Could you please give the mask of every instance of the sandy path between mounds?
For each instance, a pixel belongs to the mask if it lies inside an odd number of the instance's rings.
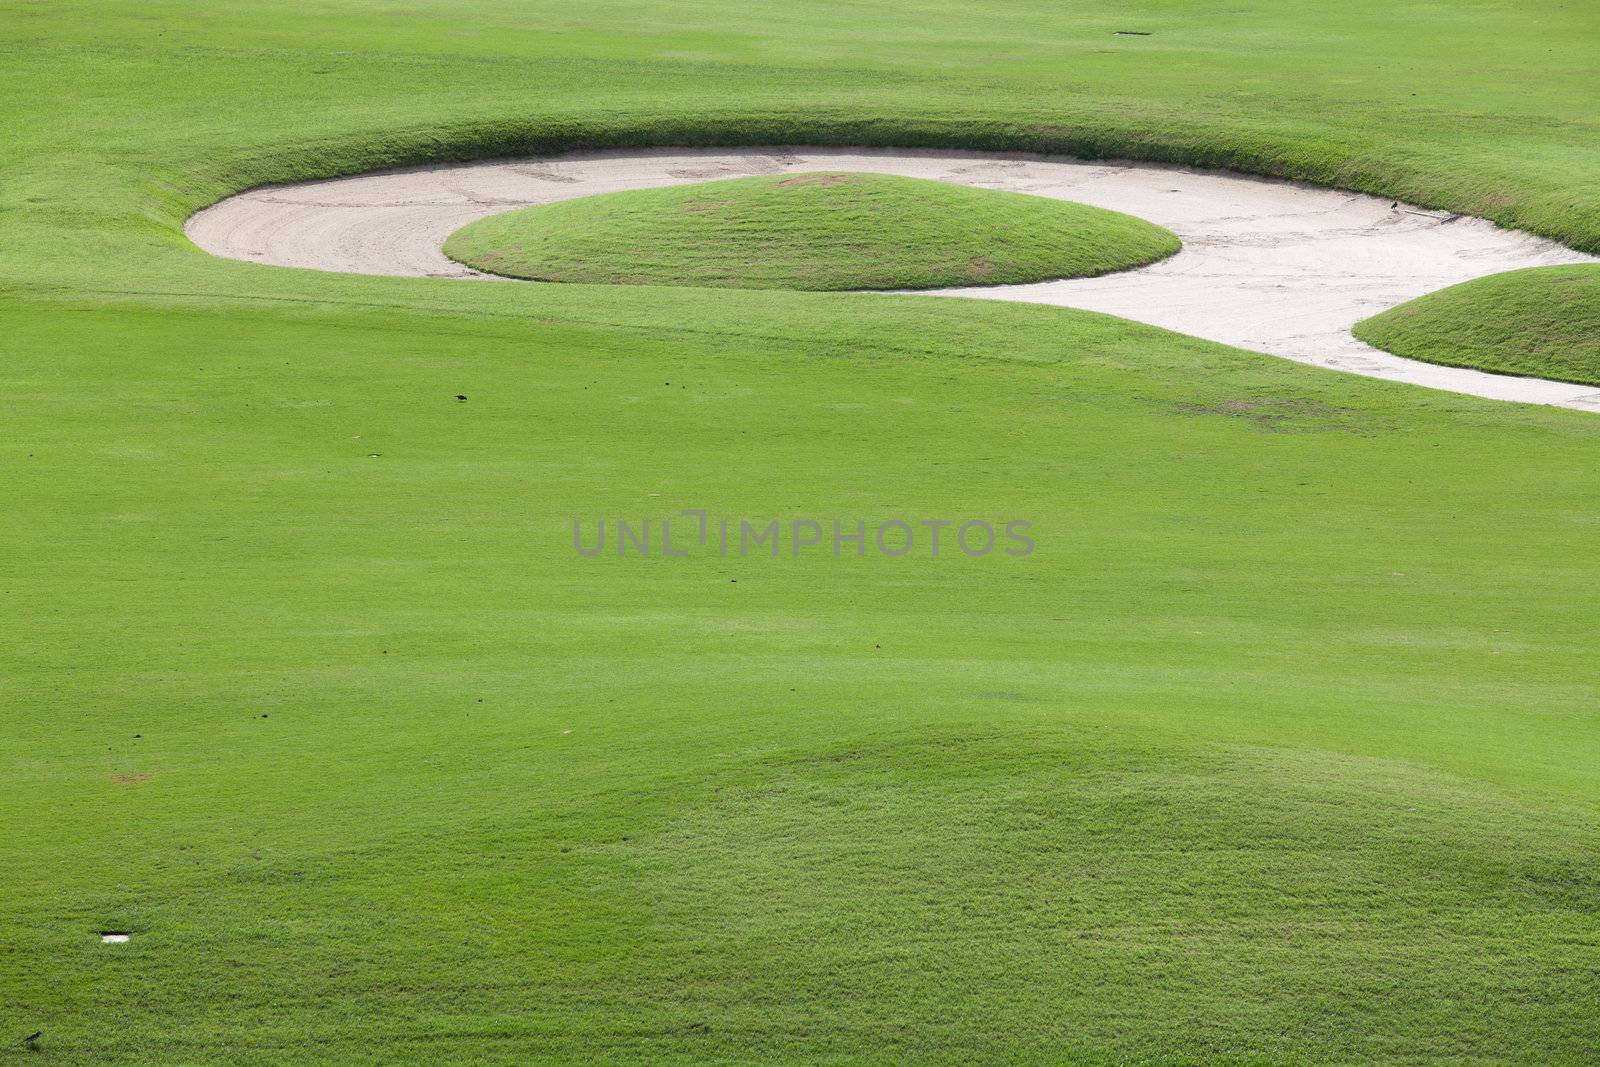
[[[1158,165],[1086,162],[1054,157],[944,151],[795,149],[639,150],[421,168],[250,190],[193,215],[185,229],[196,246],[215,255],[273,265],[373,274],[489,279],[444,257],[440,248],[449,233],[483,216],[515,208],[604,192],[746,175],[825,169],[853,170],[912,176],[1073,200],[1132,214],[1171,229],[1185,242],[1181,253],[1152,266],[1097,278],[991,287],[936,290],[936,294],[1031,302],[1094,310],[1305,363],[1471,395],[1600,411],[1600,389],[1433,365],[1393,356],[1358,342],[1349,331],[1358,320],[1425,293],[1480,276],[1526,267],[1600,260],[1482,220],[1288,182]]]

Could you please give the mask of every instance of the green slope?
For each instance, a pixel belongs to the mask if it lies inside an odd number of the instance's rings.
[[[598,195],[489,216],[453,233],[445,243],[444,253],[467,265],[517,278],[574,283],[669,285],[808,290],[912,289],[1029,282],[1096,275],[1143,265],[1173,254],[1181,247],[1175,235],[1141,219],[1078,203],[919,179],[867,173],[823,172],[746,178]]]
[[[343,307],[299,312],[11,305],[5,349],[8,637],[5,871],[7,1007],[62,1060],[346,1062],[608,1058],[849,1059],[972,1055],[1387,1060],[1429,1053],[1574,1060],[1595,1038],[1595,696],[1585,666],[1595,607],[1570,591],[1593,577],[1600,426],[1576,413],[1527,411],[1305,370],[1095,315],[881,296],[868,333],[834,324],[866,298],[701,292],[702,336]],[[571,520],[660,520],[688,507],[750,519],[1028,518],[1039,546],[1031,557],[748,556],[577,556]],[[102,947],[94,931],[121,927],[135,940]]]
[[[1414,359],[1504,373],[1600,385],[1600,268],[1584,265],[1511,272],[1479,279],[1427,295],[1363,321],[1355,329],[1356,336],[1374,346]]]
[[[1240,166],[1386,192],[1600,247],[1591,7],[1560,2],[1213,4],[951,5],[461,3],[279,5],[161,2],[6,7],[0,183],[0,797],[0,1056],[59,1063],[834,1062],[1585,1062],[1600,1039],[1600,852],[1594,585],[1600,580],[1600,420],[1359,380],[1062,309],[906,297],[605,286],[504,286],[279,270],[199,256],[178,230],[188,211],[249,184],[471,154],[642,143],[897,143],[1087,151]],[[688,507],[754,520],[1027,518],[1039,544],[1030,557],[581,558],[571,548],[572,519],[656,520]]]

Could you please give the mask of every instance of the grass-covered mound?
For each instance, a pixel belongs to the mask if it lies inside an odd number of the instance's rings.
[[[1355,327],[1356,336],[1371,345],[1399,355],[1428,362],[1505,373],[1600,385],[1600,268],[1582,265],[1509,272],[1472,281],[1426,295],[1366,320]]]
[[[446,255],[475,268],[512,277],[558,282],[812,290],[911,289],[1017,283],[1096,275],[1147,264],[1177,252],[1181,243],[1171,232],[1132,216],[1067,201],[891,175],[829,172],[742,178],[592,196],[490,216],[455,232],[445,244]]]

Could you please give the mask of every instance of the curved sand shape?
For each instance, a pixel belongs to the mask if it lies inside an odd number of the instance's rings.
[[[728,150],[635,150],[420,168],[250,190],[193,215],[185,229],[196,246],[215,255],[273,265],[370,274],[492,279],[445,258],[440,247],[451,232],[483,216],[525,206],[613,191],[747,175],[828,169],[898,174],[1073,200],[1138,216],[1178,233],[1185,249],[1152,266],[1096,278],[923,292],[1049,304],[1099,311],[1214,341],[1334,369],[1483,397],[1600,411],[1600,392],[1591,387],[1440,366],[1397,357],[1361,343],[1349,333],[1355,322],[1417,296],[1477,277],[1526,267],[1592,262],[1599,259],[1485,221],[1292,182],[1150,164],[1087,162],[1061,157],[945,151],[792,148]]]

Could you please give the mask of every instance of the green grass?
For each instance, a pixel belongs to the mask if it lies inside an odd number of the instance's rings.
[[[19,616],[7,684],[7,1017],[40,1026],[65,1060],[749,1059],[955,1057],[1382,1060],[1432,1053],[1577,1061],[1596,1037],[1596,705],[1586,666],[1594,606],[1571,592],[1594,577],[1600,424],[1574,413],[1527,411],[1302,368],[1095,316],[890,296],[870,321],[896,348],[835,325],[866,297],[701,291],[703,336],[350,307],[297,311],[34,304],[11,307],[6,349],[7,593]],[[671,516],[684,506],[751,517],[1029,517],[1040,545],[1029,558],[577,558],[571,518]],[[130,946],[99,946],[95,930],[126,927]]]
[[[247,185],[433,159],[624,144],[848,143],[1071,150],[1239,167],[1404,196],[1600,248],[1594,6],[1564,2],[1015,3],[1002,12],[960,4],[511,3],[88,3],[5,7],[0,219],[0,1060],[48,1063],[732,1062],[1587,1063],[1600,1039],[1600,698],[1591,637],[1600,627],[1600,421],[1582,413],[1502,405],[1337,374],[1065,309],[900,296],[619,286],[511,286],[281,270],[199,256],[179,231],[187,212]],[[1039,542],[1030,558],[578,558],[571,519],[660,518],[685,507],[759,518],[1027,517]]]
[[[569,283],[697,286],[818,291],[927,288],[1018,283],[1097,275],[1144,265],[1172,254],[1181,247],[1176,235],[1141,219],[1079,203],[920,179],[867,173],[819,172],[782,176],[760,176],[591,196],[489,216],[454,232],[443,246],[446,254],[467,265],[510,277]]]
[[[1600,268],[1582,265],[1511,272],[1479,279],[1426,295],[1361,322],[1355,329],[1356,336],[1372,345],[1413,359],[1504,373],[1600,385]]]

